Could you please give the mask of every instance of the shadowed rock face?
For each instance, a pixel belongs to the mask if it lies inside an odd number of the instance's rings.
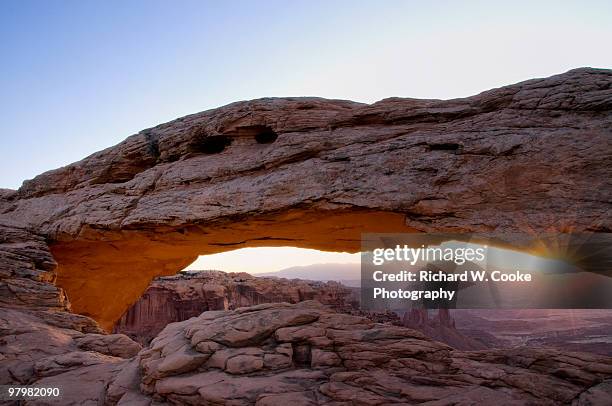
[[[167,324],[199,316],[203,311],[227,310],[267,303],[296,303],[307,300],[315,300],[339,311],[347,311],[356,310],[359,305],[358,291],[344,286],[336,282],[307,281],[294,279],[255,277],[247,273],[228,273],[216,271],[203,271],[155,279],[137,302],[132,305],[116,324],[113,331],[123,333],[144,344],[148,344]]]
[[[56,278],[56,264],[43,238],[35,233],[13,225],[0,224],[0,384],[48,384],[62,387],[65,381],[67,392],[72,394],[66,400],[66,404],[81,404],[88,399],[96,399],[103,391],[110,378],[120,371],[127,359],[136,355],[142,347],[123,334],[107,334],[90,318],[70,312],[70,305],[63,290],[52,284]],[[70,397],[76,396],[71,402]]]
[[[150,404],[152,400],[201,404],[381,404],[427,402],[431,404],[494,403],[513,404],[607,404],[612,394],[611,358],[549,350],[518,349],[458,352],[406,328],[375,324],[364,318],[334,313],[313,304],[275,304],[224,312],[207,312],[196,318],[169,325],[146,350],[122,334],[105,334],[100,325],[107,330],[144,291],[153,277],[178,272],[201,254],[219,252],[245,246],[282,245],[356,252],[363,231],[466,231],[495,234],[564,231],[610,232],[610,139],[612,124],[612,71],[581,69],[550,78],[534,80],[452,101],[389,99],[371,105],[320,99],[265,99],[239,103],[186,117],[136,134],[118,145],[25,183],[19,191],[0,190],[0,383],[64,387],[62,404]]]

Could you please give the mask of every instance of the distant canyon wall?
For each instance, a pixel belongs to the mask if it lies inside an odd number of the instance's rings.
[[[340,312],[351,312],[359,307],[358,291],[335,282],[326,282],[266,277],[256,277],[246,273],[228,273],[217,271],[181,273],[175,276],[161,277],[154,280],[144,293],[142,297],[128,309],[114,327],[114,332],[125,334],[146,345],[169,323],[186,320],[198,316],[204,311],[221,310],[229,310],[267,303],[296,303],[308,300],[315,300]]]

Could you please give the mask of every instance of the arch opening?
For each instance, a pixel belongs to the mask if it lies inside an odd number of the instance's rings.
[[[278,247],[287,246],[333,252],[358,253],[361,248],[361,233],[371,232],[375,233],[390,232],[404,233],[419,231],[406,225],[404,214],[350,208],[332,210],[295,209],[247,218],[239,218],[212,224],[183,224],[174,226],[150,227],[134,230],[108,230],[84,227],[79,235],[79,239],[51,242],[50,248],[58,264],[57,284],[66,291],[74,312],[92,317],[109,332],[121,315],[142,295],[154,277],[173,275],[186,268],[201,255],[214,254],[249,247]]]
[[[136,229],[111,230],[83,227],[77,239],[57,241],[49,245],[58,265],[57,284],[66,291],[74,312],[92,317],[104,328],[109,331],[121,316],[142,294],[156,276],[166,276],[175,274],[186,268],[201,255],[215,254],[250,247],[280,247],[287,246],[337,252],[358,253],[361,249],[361,233],[414,233],[420,231],[407,225],[405,214],[350,208],[338,208],[331,210],[308,208],[294,209],[249,217],[237,217],[208,224],[185,224],[157,226],[153,225]]]
[[[278,247],[250,247],[201,256],[176,275],[155,278],[148,286],[143,294],[128,309],[114,325],[113,332],[125,334],[144,345],[148,345],[169,323],[184,321],[208,311],[231,310],[241,307],[280,302],[295,303],[306,300],[316,300],[341,313],[366,315],[374,320],[422,328],[429,322],[429,311],[418,304],[389,301],[386,308],[378,310],[362,306],[362,253],[352,254],[282,246]],[[465,259],[460,269],[489,269],[489,277],[494,271],[515,269],[528,274],[546,272],[555,260],[528,253],[457,240],[449,240],[429,245],[426,249],[437,250],[457,248],[477,250],[487,249],[487,259],[483,262],[475,262]],[[520,282],[514,282],[509,292],[484,284],[489,300],[496,302],[503,298],[526,296]],[[437,318],[432,311],[433,323],[445,317],[445,327],[453,324],[450,311],[439,311]],[[415,264],[400,266],[405,270],[425,270],[428,262],[420,258]],[[467,284],[459,289],[468,289],[462,294],[482,296],[482,291]],[[444,285],[435,283],[436,289]]]
[[[246,272],[255,276],[275,276],[293,278],[320,280],[345,280],[347,276],[351,279],[359,279],[359,269],[361,253],[326,251],[288,246],[279,247],[256,247],[245,248],[214,254],[198,256],[196,260],[180,272],[190,273],[207,270],[217,270],[225,272]],[[319,265],[328,267],[330,271],[326,274],[317,271]]]

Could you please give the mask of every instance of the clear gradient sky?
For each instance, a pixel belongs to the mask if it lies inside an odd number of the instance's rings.
[[[511,1],[505,2],[425,1],[185,1],[85,1],[5,0],[0,3],[1,116],[0,187],[17,188],[24,179],[80,159],[96,151],[115,144],[139,130],[182,116],[239,100],[270,96],[319,96],[371,102],[390,96],[429,98],[463,97],[494,87],[526,79],[559,73],[579,66],[612,67],[612,23],[612,1]]]
[[[201,256],[193,263],[188,266],[185,270],[221,270],[227,272],[237,272],[262,273],[279,271],[296,266],[315,264],[325,264],[344,263],[360,264],[361,253],[352,254],[335,252],[324,252],[316,250],[291,247],[262,247],[260,248],[244,248],[216,254]]]
[[[0,188],[18,188],[23,181],[47,170],[63,166],[116,143],[138,131],[175,118],[240,100],[271,96],[318,96],[370,102],[392,96],[444,99],[467,96],[492,88],[531,78],[548,76],[583,66],[612,68],[612,1],[456,1],[292,1],[90,0],[5,0],[0,3],[0,112]],[[328,256],[315,260],[306,252],[304,262],[291,253],[292,265],[329,261]]]

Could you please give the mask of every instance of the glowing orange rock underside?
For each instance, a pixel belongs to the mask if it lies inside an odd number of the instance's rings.
[[[174,229],[110,232],[98,232],[89,239],[51,244],[51,250],[59,265],[57,284],[66,291],[74,312],[90,316],[99,322],[102,327],[109,331],[122,314],[139,298],[155,276],[174,274],[193,262],[199,255],[212,254],[246,247],[285,246],[343,252],[359,252],[361,243],[361,232],[414,232],[415,230],[405,225],[404,215],[395,213],[362,211],[318,212],[293,210],[286,213],[206,226],[190,226]],[[247,263],[244,271],[248,271]]]

